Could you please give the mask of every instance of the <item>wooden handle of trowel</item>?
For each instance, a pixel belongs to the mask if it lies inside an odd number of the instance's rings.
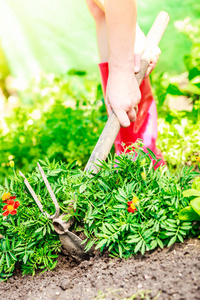
[[[109,153],[115,140],[120,129],[120,124],[118,118],[113,111],[110,115],[93,151],[85,168],[85,171],[91,171],[96,174],[100,171],[100,167],[93,164],[99,164],[99,160],[105,160]],[[139,86],[145,75],[150,62],[150,54],[152,47],[158,46],[159,43],[164,33],[166,28],[169,21],[169,16],[166,12],[162,11],[158,15],[151,28],[147,36],[146,41],[146,45],[145,50],[142,56],[141,63],[141,67],[139,72],[136,75]],[[105,1],[101,1],[97,1],[102,3]]]

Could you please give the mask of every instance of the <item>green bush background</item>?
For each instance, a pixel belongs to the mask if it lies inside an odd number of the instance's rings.
[[[1,72],[1,83],[2,95],[1,99],[0,138],[0,147],[1,151],[0,162],[0,182],[13,172],[10,166],[10,161],[14,160],[16,171],[31,172],[34,168],[38,160],[47,157],[51,160],[55,159],[67,162],[77,160],[79,165],[83,168],[89,157],[106,121],[106,112],[99,80],[94,72],[77,71],[73,69],[61,75],[55,74],[38,75],[24,87],[23,76],[14,80],[10,78],[8,65],[2,52],[0,63],[2,67]],[[153,89],[157,104],[159,116],[159,133],[158,144],[170,168],[176,169],[179,165],[190,164],[196,165],[196,156],[200,155],[199,133],[200,113],[200,57],[199,22],[188,19],[182,27],[183,33],[177,31],[177,35],[191,45],[191,49],[185,47],[186,55],[182,61],[184,74],[179,73],[172,77],[172,73],[161,72],[159,65],[151,77]],[[180,112],[171,109],[168,103],[170,98],[174,103],[180,96],[185,97],[186,101],[192,105],[192,110]],[[197,3],[187,11],[195,17],[198,10]],[[43,57],[44,52],[38,51],[38,57],[34,57],[40,63],[39,56]],[[172,42],[166,32],[165,39],[171,46]],[[6,5],[11,6],[17,3],[8,1]],[[145,10],[149,7],[147,3],[141,9]],[[177,47],[170,47],[170,51],[176,51]],[[148,14],[149,22],[143,22],[144,26],[151,22]],[[183,4],[190,6],[191,2],[187,1]],[[53,51],[49,51],[50,55],[57,55]],[[170,9],[175,9],[175,5],[171,4]],[[47,56],[48,65],[50,65],[49,57]],[[25,65],[21,64],[22,72]],[[18,12],[22,12],[19,7]],[[161,57],[164,57],[164,52]]]

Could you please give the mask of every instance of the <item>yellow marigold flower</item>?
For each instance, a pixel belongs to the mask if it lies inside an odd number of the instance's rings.
[[[132,202],[134,205],[138,205],[139,203],[139,201],[137,197],[135,195],[132,200]]]
[[[14,161],[10,161],[10,167],[13,168],[14,168]]]
[[[142,179],[145,181],[146,181],[146,174],[147,173],[143,172],[141,174]]]
[[[2,197],[3,202],[4,201],[10,199],[11,195],[8,191],[7,193],[4,193]]]
[[[197,162],[199,162],[200,164],[200,157],[196,157]]]

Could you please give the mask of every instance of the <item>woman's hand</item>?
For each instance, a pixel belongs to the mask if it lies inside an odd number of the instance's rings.
[[[136,29],[136,33],[134,51],[134,57],[135,73],[138,73],[140,70],[140,65],[141,57],[145,49],[146,39],[145,35],[144,34],[141,30],[138,24],[137,23]],[[161,53],[161,51],[159,47],[157,46],[151,50],[150,57],[150,63],[146,73],[145,76],[146,77],[152,72],[156,65],[158,60]]]
[[[107,85],[106,96],[106,103],[108,114],[113,110],[118,118],[119,121],[122,127],[128,127],[130,124],[130,122],[134,122],[136,119],[137,109],[137,105],[141,99],[141,95],[137,81],[133,70],[129,70],[115,69],[110,68],[109,72],[109,76]]]

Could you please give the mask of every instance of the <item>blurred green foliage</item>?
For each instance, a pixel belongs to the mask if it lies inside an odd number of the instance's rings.
[[[169,74],[154,74],[152,81],[157,102],[159,121],[158,119],[159,125],[158,132],[159,130],[158,146],[161,149],[168,164],[174,168],[180,165],[189,164],[196,164],[196,156],[200,155],[200,142],[199,138],[200,120],[200,22],[198,21],[193,25],[187,17],[184,21],[178,23],[177,25],[182,32],[191,40],[192,44],[191,53],[185,56],[184,59],[186,70],[184,74],[171,78]],[[175,103],[181,97],[190,109],[180,111],[171,109],[169,102]]]
[[[6,86],[5,81],[10,72],[9,69],[7,62],[2,49],[0,44],[0,87],[2,90],[3,94],[8,95],[6,88]]]
[[[71,70],[66,75],[56,76],[51,74],[39,76],[33,80],[25,90],[18,84],[18,90],[23,90],[18,95],[10,88],[11,94],[6,103],[6,109],[0,120],[0,147],[1,151],[0,162],[0,181],[13,172],[9,162],[14,160],[16,169],[25,172],[32,172],[38,160],[47,157],[51,160],[70,162],[77,160],[80,167],[84,167],[102,130],[106,120],[106,111],[100,85],[97,79],[89,77],[86,73],[81,71]],[[196,156],[200,155],[199,129],[200,125],[200,40],[200,26],[199,21],[192,25],[189,19],[176,23],[180,30],[192,41],[192,52],[184,57],[186,72],[170,79],[170,74],[162,73],[154,73],[151,78],[155,97],[157,102],[159,131],[158,146],[163,153],[166,161],[171,168],[176,169],[179,165],[196,164]],[[191,103],[192,111],[179,111],[170,108],[169,101],[176,102],[180,96],[185,98],[187,103]]]
[[[70,75],[56,77],[53,75],[43,76],[35,79],[21,95],[30,104],[23,104],[20,98],[16,98],[15,108],[13,109],[0,125],[0,145],[1,149],[0,166],[0,180],[9,175],[12,171],[9,161],[14,160],[16,168],[29,173],[35,166],[38,159],[43,159],[47,157],[51,160],[70,162],[77,159],[79,167],[85,165],[95,145],[104,125],[104,122],[107,117],[100,86],[93,80],[85,77],[84,74],[70,71]]]

